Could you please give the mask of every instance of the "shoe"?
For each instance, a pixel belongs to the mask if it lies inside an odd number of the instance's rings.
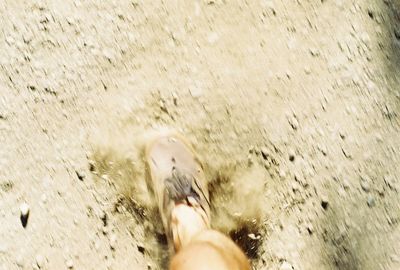
[[[182,247],[186,246],[197,233],[210,228],[210,209],[209,194],[202,164],[196,156],[195,152],[188,142],[179,134],[170,133],[159,135],[146,146],[145,157],[149,178],[158,206],[159,211],[166,235],[169,246],[174,248],[175,252],[179,251]]]

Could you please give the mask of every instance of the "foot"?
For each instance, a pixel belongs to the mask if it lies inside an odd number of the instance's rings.
[[[159,210],[169,245],[174,247],[176,252],[188,244],[197,233],[210,228],[210,213],[209,196],[203,168],[190,144],[182,137],[176,134],[162,134],[155,139],[147,146],[146,153],[146,161],[152,186],[158,203]]]

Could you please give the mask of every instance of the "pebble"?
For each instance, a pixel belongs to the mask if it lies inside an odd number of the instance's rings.
[[[325,196],[324,195],[321,199],[321,205],[324,210],[328,210],[327,209],[329,205],[329,202],[327,197]]]
[[[105,227],[108,225],[108,217],[106,212],[104,211],[103,210],[100,214],[100,219],[102,220],[104,228]]]
[[[46,194],[42,194],[41,199],[41,201],[44,205],[47,201],[47,197]]]
[[[344,189],[349,189],[350,188],[350,184],[348,180],[346,179],[344,179],[342,183]]]
[[[342,152],[345,157],[349,159],[352,159],[352,155],[348,149],[347,147],[343,146],[342,147]]]
[[[104,226],[101,228],[101,230],[103,234],[103,235],[107,235],[109,231],[108,227]]]
[[[44,265],[44,261],[45,263],[44,257],[42,255],[38,255],[35,257],[36,263],[36,265],[40,268],[42,268]]]
[[[248,234],[248,237],[253,240],[258,240],[262,237],[259,235],[257,235],[257,236],[253,233],[249,233],[251,234]]]
[[[207,38],[208,43],[212,45],[216,43],[218,41],[219,37],[217,33],[213,32],[209,34]]]
[[[369,183],[364,180],[363,179],[360,183],[361,187],[365,192],[369,192],[370,191],[370,187]]]
[[[400,40],[400,28],[394,28],[394,34],[397,40]]]
[[[113,234],[110,236],[110,240],[109,244],[111,249],[114,250],[115,250],[116,246],[116,239],[117,241],[116,236],[117,235]]]
[[[137,247],[138,251],[142,253],[143,255],[145,251],[145,248],[143,244],[138,244]]]
[[[306,228],[308,232],[310,235],[313,234],[314,230],[314,228],[312,224],[310,223],[306,225]]]
[[[362,42],[366,45],[368,46],[370,41],[370,38],[368,33],[367,32],[363,32],[365,33],[362,33],[360,37]]]
[[[179,98],[176,92],[173,92],[172,95],[173,103],[176,107],[178,104],[178,98]]]
[[[375,206],[375,200],[373,196],[371,195],[370,194],[367,198],[367,203],[369,207],[371,207]]]
[[[203,89],[200,87],[196,85],[192,85],[189,89],[190,95],[194,98],[201,98],[199,97],[203,96]]]
[[[25,228],[27,224],[29,216],[30,211],[29,206],[27,203],[23,203],[22,205],[21,203],[20,210],[20,216],[23,227]]]
[[[102,53],[105,58],[110,62],[113,62],[115,59],[115,54],[113,50],[111,49],[103,49]]]
[[[69,259],[66,261],[66,265],[68,269],[73,269],[74,265],[72,260],[70,259]]]
[[[86,177],[85,173],[83,173],[85,172],[81,170],[77,170],[75,171],[77,176],[79,180],[83,181]]]
[[[100,247],[101,245],[99,240],[97,240],[96,242],[95,240],[94,246],[97,252],[98,251],[100,250]]]
[[[9,36],[7,36],[6,39],[6,43],[9,45],[13,45],[15,41],[13,37]]]
[[[289,117],[288,121],[291,126],[294,130],[297,130],[299,126],[298,120],[293,116],[294,117]]]
[[[323,145],[318,145],[318,148],[323,155],[326,156],[327,154],[327,149],[326,145],[321,144]]]
[[[286,172],[282,169],[280,169],[279,172],[279,176],[281,179],[285,179],[286,177]]]
[[[310,48],[309,50],[311,55],[315,57],[319,56],[319,51],[315,48]]]
[[[22,255],[18,255],[15,261],[18,267],[23,268],[24,266],[24,259]]]
[[[383,176],[384,182],[390,189],[395,190],[396,190],[395,182],[392,176],[388,175],[385,175]]]
[[[300,186],[297,182],[293,182],[291,186],[293,192],[296,192],[300,190]]]
[[[287,47],[291,50],[295,49],[297,45],[296,39],[293,38],[291,39],[287,42]]]
[[[393,254],[389,256],[391,257],[390,258],[392,262],[399,263],[400,261],[400,256],[399,258],[400,254],[399,255]]]
[[[381,134],[379,134],[379,133],[375,135],[375,136],[377,142],[382,143],[383,142],[383,138]]]
[[[292,270],[294,269],[292,265],[285,261],[281,264],[281,265],[279,269],[280,270]]]
[[[289,161],[293,162],[295,159],[295,151],[292,149],[291,148],[288,152]]]
[[[269,155],[269,152],[267,148],[265,147],[261,147],[260,151],[261,150],[262,157],[265,159],[267,159]]]

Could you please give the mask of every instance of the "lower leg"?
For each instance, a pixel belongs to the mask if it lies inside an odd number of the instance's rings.
[[[247,258],[237,245],[230,239],[221,233],[214,230],[204,230],[195,235],[188,244],[182,247],[173,257],[170,264],[170,270],[182,270],[186,269],[197,270],[251,270],[250,265]]]

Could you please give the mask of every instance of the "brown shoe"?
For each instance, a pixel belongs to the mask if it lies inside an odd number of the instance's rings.
[[[181,136],[177,134],[164,134],[157,137],[152,142],[147,145],[145,157],[152,185],[158,204],[159,210],[169,245],[174,247],[175,251],[179,250],[188,243],[197,233],[206,229],[210,228],[210,214],[209,195],[203,169],[202,166],[190,144]]]

